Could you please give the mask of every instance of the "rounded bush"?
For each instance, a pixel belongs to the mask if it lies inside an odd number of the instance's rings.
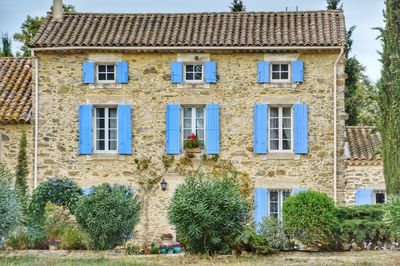
[[[10,183],[9,176],[8,174],[0,170],[0,246],[1,246],[8,234],[14,230],[22,220],[23,216],[22,215],[22,210],[17,198],[17,195]]]
[[[312,191],[306,191],[290,197],[284,202],[283,209],[283,218],[285,229],[288,233],[308,247],[320,250],[340,250],[341,246],[339,238],[337,237],[338,223],[335,214],[335,207],[333,201],[324,193]]]
[[[32,198],[28,208],[28,211],[31,224],[35,224],[41,226],[43,225],[45,220],[44,215],[45,211],[46,203],[49,202],[62,206],[67,209],[68,209],[73,215],[78,202],[83,195],[83,191],[76,183],[69,179],[65,178],[57,178],[53,179],[49,179],[46,181],[39,184],[37,188],[33,191]]]
[[[134,227],[139,222],[140,210],[141,206],[138,198],[128,186],[103,184],[97,187],[94,187],[92,192],[88,195],[82,198],[75,211],[76,221],[88,235],[91,248],[99,250],[111,249],[123,243],[132,237]]]
[[[385,220],[387,224],[394,234],[396,235],[397,239],[400,239],[400,196],[394,196],[390,198],[386,205],[384,209],[385,211]]]
[[[249,219],[249,204],[239,191],[238,184],[235,178],[224,178],[219,180],[212,177],[208,177],[203,174],[199,174],[187,178],[183,184],[179,185],[174,194],[172,200],[169,210],[169,217],[170,223],[174,225],[181,241],[186,244],[189,252],[200,253],[225,253],[229,252],[231,246],[244,229]]]

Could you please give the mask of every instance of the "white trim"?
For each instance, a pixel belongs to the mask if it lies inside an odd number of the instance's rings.
[[[204,146],[205,147],[201,148],[205,150],[206,142],[206,106],[204,105],[199,105],[191,106],[186,105],[182,106],[181,107],[181,127],[180,125],[181,131],[181,139],[182,151],[186,150],[185,149],[184,145],[185,141],[184,134],[184,109],[186,108],[190,108],[192,109],[191,116],[191,132],[195,134],[196,134],[196,111],[192,111],[197,109],[195,108],[203,108],[203,123],[204,136],[203,140],[204,142]]]
[[[293,153],[293,138],[294,140],[293,131],[293,124],[294,126],[293,117],[293,106],[281,105],[277,106],[271,105],[273,106],[268,106],[269,110],[268,111],[267,124],[268,122],[268,133],[267,131],[268,138],[268,142],[269,152],[274,153]],[[289,150],[284,150],[282,146],[283,146],[283,108],[290,108],[291,114],[291,142],[290,140],[291,146]],[[278,128],[279,134],[278,138],[279,144],[279,149],[272,150],[271,147],[271,128],[272,128],[270,123],[271,113],[271,108],[278,108]]]
[[[291,66],[291,62],[280,62],[276,61],[274,62],[270,62],[270,71],[269,75],[271,83],[291,83]],[[279,72],[281,76],[282,71],[281,68],[282,65],[288,65],[288,78],[286,79],[273,79],[273,65],[279,65],[280,67],[278,74]],[[286,72],[285,70],[284,72]]]
[[[186,51],[197,50],[250,50],[256,51],[265,50],[339,50],[337,49],[343,50],[345,46],[309,46],[305,47],[301,46],[268,46],[256,47],[252,46],[242,47],[215,47],[201,46],[187,47],[183,46],[175,47],[128,47],[106,47],[102,46],[94,47],[78,46],[76,47],[49,47],[31,48],[30,51],[54,51],[77,50],[131,50],[136,51],[151,50],[182,50]]]
[[[96,65],[96,75],[95,73],[96,79],[96,83],[116,83],[117,69],[117,64],[115,63],[95,63]],[[107,66],[111,66],[112,65],[114,66],[114,70],[113,75],[114,73],[114,79],[112,80],[108,80],[107,78],[107,74],[112,73],[107,71]],[[104,73],[106,76],[106,80],[100,80],[99,77],[99,68],[100,66],[104,66],[106,67],[106,71],[100,73]]]
[[[198,62],[194,63],[190,62],[183,62],[183,77],[184,83],[196,84],[200,83],[204,83],[204,72],[205,74],[204,67],[204,62]],[[188,65],[192,65],[193,67],[193,75],[195,75],[194,67],[197,65],[201,65],[202,67],[202,79],[200,80],[194,80],[196,79],[191,80],[187,80],[186,77],[186,66]]]
[[[293,194],[293,189],[284,189],[278,188],[280,189],[270,189],[268,195],[268,209],[268,215],[271,215],[271,202],[272,204],[271,197],[271,192],[277,192],[278,194],[278,201],[276,202],[278,205],[277,213],[278,217],[276,217],[280,220],[282,220],[282,212],[284,200],[283,194],[284,192],[288,192],[289,194],[286,199],[291,196],[292,192]]]
[[[94,144],[93,153],[100,154],[106,153],[109,154],[117,154],[118,152],[118,141],[119,143],[118,135],[119,127],[118,129],[119,124],[118,117],[118,107],[108,106],[94,106],[93,123],[93,136],[92,136]],[[104,116],[105,123],[104,128],[105,134],[104,139],[105,149],[103,150],[98,150],[97,147],[97,109],[105,109]],[[116,109],[116,119],[117,123],[116,130],[116,150],[109,150],[109,109],[111,108]]]
[[[34,61],[35,65],[35,100],[35,104],[34,108],[35,112],[34,119],[35,120],[34,125],[34,190],[37,186],[38,180],[38,131],[39,123],[38,125],[39,113],[39,102],[38,104],[39,98],[39,78],[38,80],[39,71],[38,67],[39,63],[38,64],[39,59],[35,57]]]

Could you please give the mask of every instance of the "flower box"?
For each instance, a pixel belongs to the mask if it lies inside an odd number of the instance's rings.
[[[196,147],[194,148],[186,148],[185,151],[189,153],[201,153],[201,149],[200,147]]]

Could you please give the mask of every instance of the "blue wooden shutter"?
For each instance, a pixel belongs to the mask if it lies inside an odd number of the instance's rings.
[[[118,104],[118,150],[119,154],[123,154],[127,155],[132,154],[132,137],[131,116],[131,105],[122,104]]]
[[[95,82],[95,63],[93,62],[84,62],[83,65],[83,83],[88,84],[96,83]]]
[[[308,152],[308,109],[306,104],[295,104],[293,109],[294,113],[294,153],[297,154],[307,154]]]
[[[307,191],[307,189],[305,188],[295,188],[294,190],[293,188],[292,195],[294,195],[299,194],[299,193]]]
[[[292,82],[304,82],[304,62],[299,60],[295,61],[293,61],[291,65],[292,65]]]
[[[176,104],[168,104],[167,106],[166,117],[166,153],[169,154],[180,154],[180,105]]]
[[[214,61],[207,61],[204,63],[205,73],[205,82],[208,83],[216,83],[217,79],[216,62]]]
[[[119,62],[116,64],[117,68],[117,83],[125,84],[128,83],[128,62]]]
[[[260,83],[268,83],[269,81],[269,69],[270,63],[266,61],[262,61],[258,63],[258,78],[257,82]]]
[[[175,61],[171,63],[171,82],[174,83],[182,83],[183,75],[183,63],[181,62]]]
[[[219,154],[220,142],[220,125],[219,121],[220,113],[220,106],[217,104],[209,104],[207,105],[206,106],[206,150],[207,154]]]
[[[79,154],[84,155],[88,155],[92,154],[92,115],[93,109],[92,105],[80,105],[79,110]]]
[[[357,206],[366,205],[371,205],[373,200],[373,190],[369,189],[357,189],[356,192],[356,204]]]
[[[267,123],[268,109],[268,105],[264,104],[256,104],[254,107],[254,153],[257,154],[266,154],[267,152]]]
[[[254,223],[258,232],[259,227],[263,220],[264,219],[268,216],[268,190],[265,188],[255,188],[254,191]]]

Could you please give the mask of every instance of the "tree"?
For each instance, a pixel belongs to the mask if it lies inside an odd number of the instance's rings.
[[[22,56],[27,57],[31,56],[31,53],[29,49],[29,45],[32,41],[37,32],[42,24],[43,24],[45,17],[32,17],[28,15],[26,19],[23,23],[21,27],[21,33],[15,33],[13,37],[14,39],[15,40],[23,43],[23,46],[21,48],[22,52]],[[75,7],[71,5],[63,5],[64,11],[64,12],[68,13],[72,13],[76,12]]]
[[[11,45],[11,40],[8,35],[9,34],[2,34],[2,38],[1,36],[2,42],[2,50],[0,52],[0,56],[7,57],[13,57]]]
[[[378,83],[378,104],[380,113],[379,126],[378,128],[382,139],[381,150],[383,161],[383,169],[386,186],[386,192],[389,196],[400,195],[400,110],[400,71],[400,6],[398,0],[386,0],[386,10],[384,14],[385,22],[385,28],[380,29],[380,37],[383,43],[383,50],[381,54],[381,61],[383,66],[381,74],[381,78]]]
[[[340,11],[343,7],[343,4],[340,4],[341,0],[327,0],[327,5],[328,3],[327,9],[330,10],[336,10],[340,9]]]
[[[24,131],[23,130],[20,142],[18,155],[18,159],[15,176],[16,176],[15,184],[15,188],[20,192],[21,196],[26,196],[28,186],[27,185],[27,179],[26,181],[29,172],[28,165],[26,147],[27,149],[27,141],[26,132]]]
[[[242,12],[246,11],[246,9],[245,5],[244,5],[242,0],[233,0],[233,2],[231,4],[230,8],[232,12]]]

